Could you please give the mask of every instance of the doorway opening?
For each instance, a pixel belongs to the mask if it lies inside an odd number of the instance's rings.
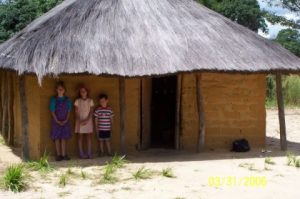
[[[151,138],[150,147],[155,148],[175,148],[175,139],[176,117],[176,112],[177,80],[177,76],[168,76],[166,77],[152,78],[152,84],[151,107]]]

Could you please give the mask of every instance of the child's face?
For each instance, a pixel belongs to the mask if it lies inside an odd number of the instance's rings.
[[[108,99],[102,98],[100,100],[99,98],[99,103],[101,107],[106,107],[108,103]]]
[[[58,86],[56,90],[58,96],[64,96],[65,92],[65,88],[61,86]]]
[[[85,88],[81,88],[80,90],[80,94],[81,98],[85,98],[83,99],[87,98],[87,90]]]

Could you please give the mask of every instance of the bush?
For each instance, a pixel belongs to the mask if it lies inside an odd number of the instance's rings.
[[[282,82],[283,90],[284,103],[288,106],[300,106],[300,77],[296,75],[291,75],[289,76],[283,76]],[[273,107],[277,106],[276,97],[276,80],[274,75],[268,75],[267,77],[267,81],[266,102],[266,107]]]
[[[285,103],[289,105],[294,105],[299,106],[300,104],[300,79],[298,76],[292,75],[284,78],[283,85],[284,90],[283,91],[284,96],[285,100]]]

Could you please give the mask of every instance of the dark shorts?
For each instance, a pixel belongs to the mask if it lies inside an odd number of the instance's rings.
[[[110,140],[111,136],[111,131],[99,131],[97,135],[97,136],[99,140]]]

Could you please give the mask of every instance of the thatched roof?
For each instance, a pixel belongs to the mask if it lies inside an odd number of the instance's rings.
[[[65,0],[64,2],[36,20],[15,36],[0,46],[0,67],[16,70],[21,73],[26,72],[32,72],[41,77],[47,74],[74,73],[108,74],[126,76],[141,76],[173,73],[181,71],[191,71],[195,70],[204,71],[252,72],[281,71],[300,71],[300,59],[282,47],[270,41],[218,14],[191,0]]]

